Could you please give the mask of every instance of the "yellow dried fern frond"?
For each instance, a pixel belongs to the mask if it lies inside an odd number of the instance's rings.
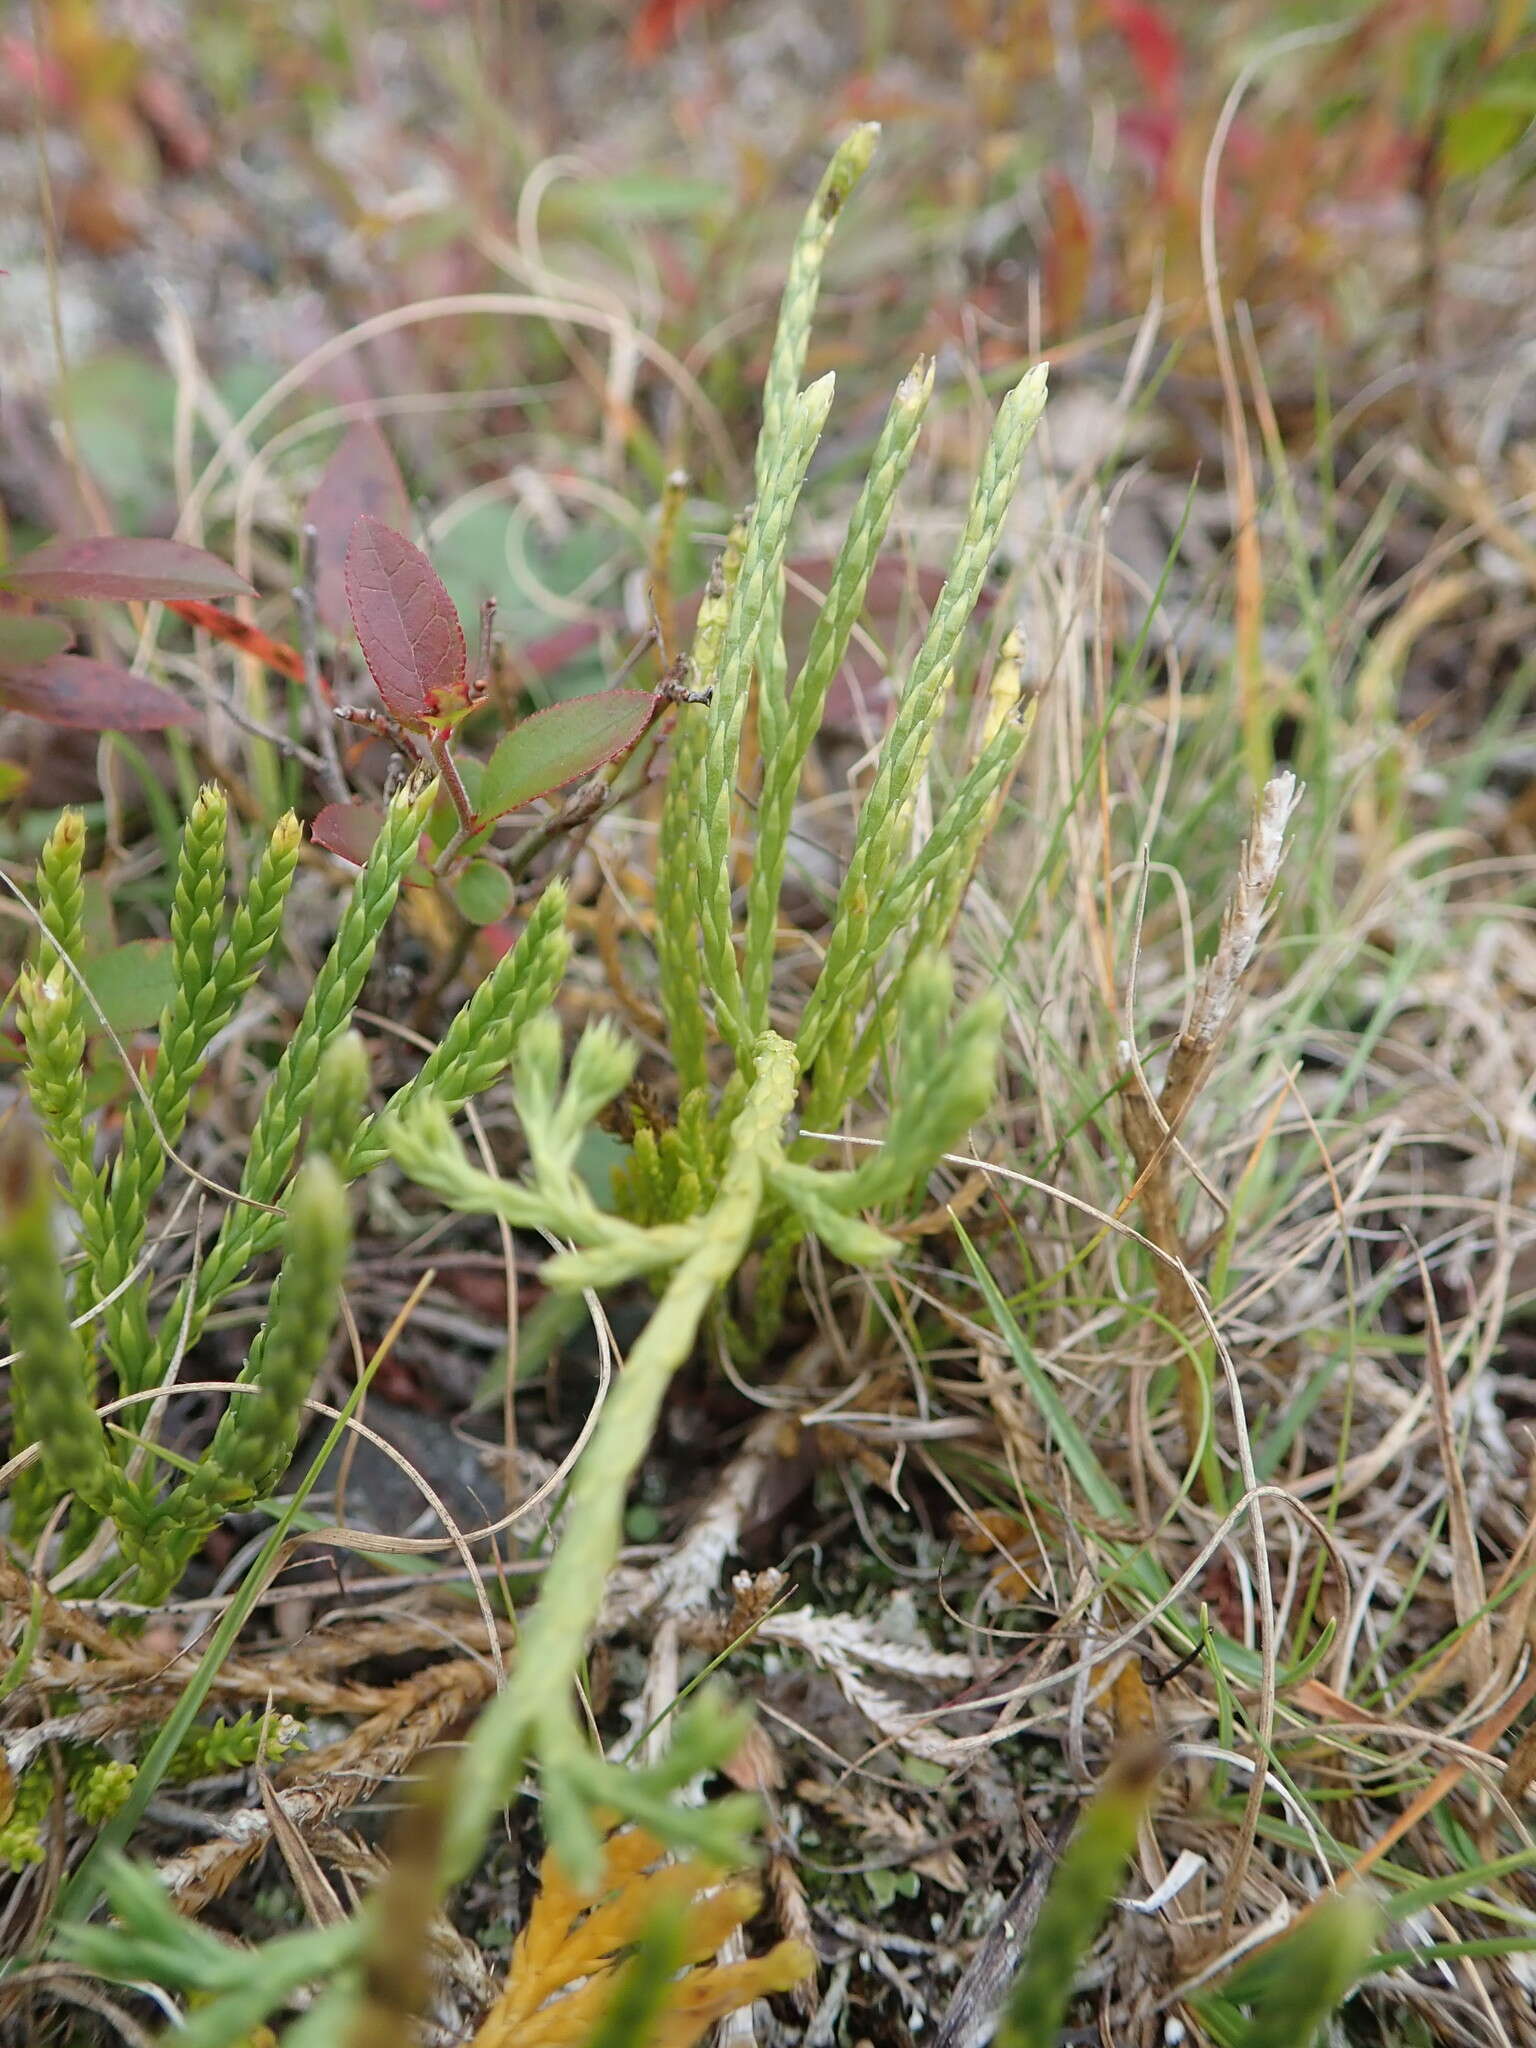
[[[783,1941],[761,1956],[723,1966],[711,1960],[730,1934],[758,1910],[761,1895],[752,1883],[726,1876],[696,1859],[673,1860],[645,1830],[629,1826],[606,1837],[602,1880],[590,1896],[574,1888],[552,1854],[544,1858],[539,1893],[513,1954],[505,1986],[481,2023],[469,2048],[580,2048],[593,2034],[612,1997],[625,1956],[658,1914],[670,1911],[677,1916],[682,1968],[668,1986],[648,2048],[691,2048],[714,2022],[765,1994],[791,1989],[811,1974],[815,1961],[802,1943]]]

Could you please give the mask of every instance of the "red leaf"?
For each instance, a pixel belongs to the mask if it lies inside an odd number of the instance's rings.
[[[637,691],[615,689],[564,700],[529,717],[504,736],[487,764],[479,791],[478,816],[486,823],[601,767],[634,745],[656,717],[666,699]]]
[[[408,494],[386,439],[373,422],[361,419],[350,426],[311,493],[305,509],[305,521],[316,529],[316,607],[319,618],[333,634],[346,635],[351,623],[345,579],[345,560],[354,525],[365,514],[394,528],[404,527],[411,517]]]
[[[197,711],[178,696],[138,675],[94,659],[65,654],[25,669],[0,674],[0,703],[54,725],[94,731],[146,732],[193,725]]]
[[[384,823],[385,815],[382,805],[363,801],[327,805],[315,818],[310,829],[311,840],[331,852],[359,866],[363,864]]]
[[[426,721],[446,719],[467,706],[467,652],[463,631],[451,598],[425,556],[406,539],[369,515],[362,515],[354,525],[345,560],[346,595],[364,657],[386,707],[403,724],[419,728]]]
[[[167,608],[194,626],[254,657],[270,668],[296,682],[305,681],[304,662],[297,651],[284,643],[277,642],[257,627],[213,605],[191,600],[171,600]]]
[[[52,541],[0,573],[8,586],[32,596],[59,599],[173,600],[206,598],[231,593],[255,595],[250,585],[223,562],[201,550],[169,540],[107,537],[75,541]]]

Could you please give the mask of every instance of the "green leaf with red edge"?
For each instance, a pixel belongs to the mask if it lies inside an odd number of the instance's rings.
[[[500,817],[607,764],[633,746],[642,737],[666,701],[662,696],[619,688],[564,700],[527,718],[502,738],[486,766],[479,793],[478,814],[484,822]]]
[[[50,659],[64,650],[73,639],[73,632],[66,622],[48,617],[0,613],[0,670],[21,667],[30,667]]]
[[[410,520],[410,499],[387,440],[372,420],[359,420],[350,425],[305,504],[305,522],[314,527],[316,536],[316,609],[321,622],[335,634],[345,636],[351,625],[344,566],[353,529],[360,516],[369,515],[391,528],[403,528]]]
[[[87,657],[61,654],[41,663],[13,670],[0,669],[0,704],[53,725],[95,731],[144,732],[190,726],[196,722],[197,710],[171,691],[125,669]]]
[[[363,655],[387,709],[403,724],[418,729],[424,724],[452,720],[468,707],[467,652],[462,626],[449,594],[424,554],[401,535],[368,514],[355,522],[345,557],[345,584],[351,614]]]
[[[209,598],[232,593],[254,595],[252,587],[227,565],[203,550],[172,540],[101,537],[86,540],[54,540],[0,572],[0,578],[11,588],[31,596],[53,599],[171,600]]]

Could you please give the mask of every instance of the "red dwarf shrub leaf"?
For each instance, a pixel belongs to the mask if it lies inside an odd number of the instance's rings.
[[[250,585],[226,564],[200,549],[170,540],[102,537],[51,542],[3,570],[3,581],[12,589],[38,598],[137,600],[203,599],[229,594],[255,595]]]
[[[348,603],[363,655],[386,707],[401,724],[417,728],[429,722],[451,718],[467,706],[467,649],[461,625],[450,596],[425,556],[405,538],[372,516],[362,515],[354,524],[345,560],[345,580]]]

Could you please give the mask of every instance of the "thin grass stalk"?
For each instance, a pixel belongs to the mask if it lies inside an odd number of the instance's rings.
[[[933,387],[933,363],[918,364],[901,383],[889,409],[868,472],[855,505],[805,657],[781,722],[763,718],[763,775],[753,873],[748,892],[745,984],[748,1024],[754,1031],[767,1028],[779,903],[794,805],[809,749],[821,724],[828,690],[841,665],[887,531],[900,485],[910,464]]]
[[[705,975],[718,1022],[745,1074],[750,1061],[751,1040],[744,1023],[740,972],[735,952],[730,853],[733,809],[742,730],[752,678],[775,588],[781,581],[789,526],[809,462],[832,400],[834,379],[829,375],[796,396],[787,414],[782,450],[751,516],[739,577],[725,631],[710,716],[700,802],[695,824],[695,856]]]
[[[856,1014],[868,981],[867,939],[875,908],[896,879],[917,788],[951,680],[960,638],[975,608],[1017,485],[1024,455],[1045,403],[1046,371],[1042,365],[1030,370],[1000,406],[952,564],[884,745],[872,789],[860,813],[852,857],[839,894],[826,961],[806,1007],[797,1046],[804,1067],[815,1067],[812,1114],[825,1125],[835,1121],[847,1101],[845,1081],[855,1044]]]

